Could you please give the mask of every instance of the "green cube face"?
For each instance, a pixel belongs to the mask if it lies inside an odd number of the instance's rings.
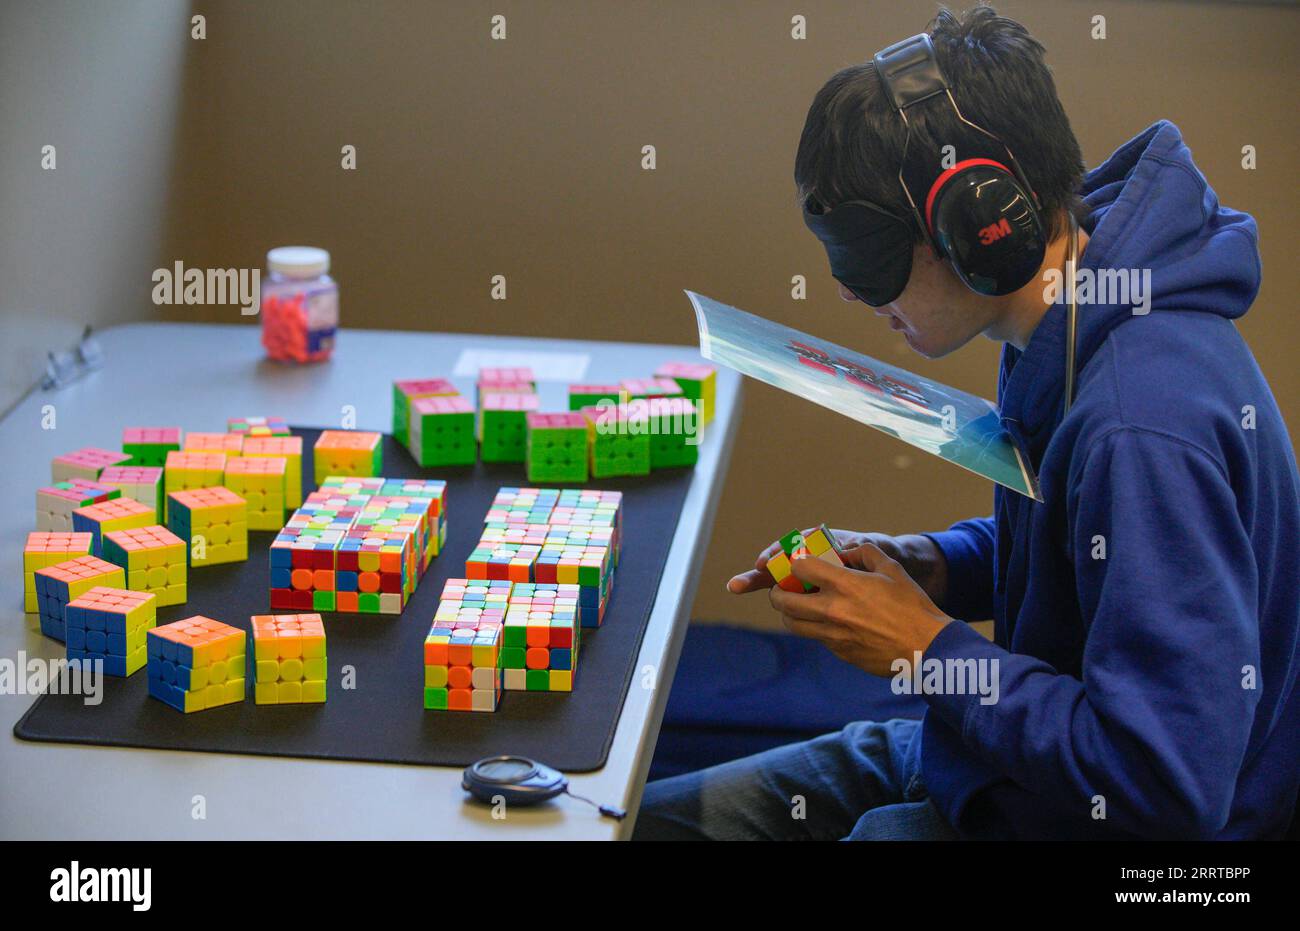
[[[578,570],[578,584],[585,586],[595,587],[601,585],[602,575],[601,568],[597,566],[581,565]]]
[[[650,469],[690,466],[697,464],[699,454],[699,445],[686,443],[686,436],[660,433],[650,436]]]
[[[648,432],[628,433],[602,433],[596,430],[592,436],[591,472],[593,478],[601,478],[626,475],[644,475],[649,473],[651,468],[651,438]]]
[[[477,459],[478,449],[475,433],[474,414],[472,410],[421,413],[425,401],[452,401],[453,399],[434,398],[417,401],[411,416],[410,448],[418,463],[424,467],[473,465]]]
[[[500,666],[504,668],[521,669],[526,667],[526,648],[522,646],[506,646],[502,648],[500,655]],[[505,633],[515,630],[519,632],[519,639],[523,639],[525,635],[525,627],[506,627]]]
[[[424,708],[427,710],[446,710],[448,706],[448,690],[445,688],[424,688]]]
[[[543,669],[531,669],[526,671],[526,685],[528,691],[549,691],[550,687],[550,671]]]
[[[358,609],[359,613],[379,613],[380,605],[380,598],[378,593],[361,593],[358,597]]]
[[[313,592],[313,610],[318,612],[321,611],[328,611],[333,612],[336,608],[336,593],[332,591],[322,591],[318,590]]]
[[[484,410],[481,415],[482,419],[482,440],[481,455],[484,462],[524,462],[526,458],[527,444],[526,412],[522,410]]]

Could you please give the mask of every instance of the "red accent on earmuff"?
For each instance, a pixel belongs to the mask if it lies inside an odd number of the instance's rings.
[[[946,183],[957,173],[973,166],[986,165],[996,167],[1010,174],[1014,174],[1006,166],[999,162],[985,158],[975,158],[962,161],[942,173],[934,182],[927,196],[925,206],[925,218],[927,229],[933,236],[932,208],[939,192]]]

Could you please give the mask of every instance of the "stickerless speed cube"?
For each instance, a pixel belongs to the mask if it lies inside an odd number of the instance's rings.
[[[156,626],[156,597],[150,593],[136,592],[121,588],[99,586],[90,589],[68,603],[65,609],[67,660],[87,662],[102,661],[105,674],[123,677],[130,676],[146,665],[147,651],[146,644],[147,632]]]
[[[164,469],[160,466],[156,467],[136,466],[114,466],[105,469],[101,474],[100,484],[118,489],[122,497],[127,497],[154,509],[159,516],[163,515],[164,505],[163,495],[164,481]]]
[[[475,435],[475,413],[467,399],[458,395],[447,397],[441,396],[418,398],[410,403],[410,451],[417,462],[423,467],[473,465],[477,457],[477,445]]]
[[[623,398],[623,388],[617,384],[571,384],[568,389],[569,407],[570,411],[579,411],[584,408],[605,404],[618,404]]]
[[[66,640],[66,627],[65,608],[68,603],[96,586],[126,588],[125,574],[120,566],[91,555],[74,558],[35,570],[34,577],[41,630],[46,635],[61,641]]]
[[[240,434],[246,437],[287,436],[291,434],[285,419],[278,417],[258,417],[230,418],[227,422],[227,432]]]
[[[410,413],[411,403],[418,398],[455,396],[460,393],[451,382],[442,378],[396,380],[393,384],[393,405],[392,434],[398,442],[409,447]]]
[[[524,462],[526,458],[527,436],[527,412],[539,410],[539,397],[532,393],[486,393],[482,400],[480,415],[481,458],[486,462]]]
[[[284,524],[285,514],[287,461],[284,457],[235,457],[228,461],[224,475],[224,483],[226,487],[244,499],[247,505],[247,524],[249,530],[265,530],[278,531]]]
[[[681,389],[684,397],[693,402],[700,414],[701,423],[706,424],[712,421],[716,407],[716,369],[712,366],[700,363],[670,362],[659,367],[654,374],[658,378],[669,378],[676,382]]]
[[[37,570],[83,556],[90,555],[93,540],[90,533],[35,531],[28,534],[23,553],[24,611],[28,613],[36,613],[39,609],[35,577]]]
[[[649,474],[651,466],[649,419],[636,405],[604,406],[583,408],[582,413],[587,420],[591,478],[603,478],[615,476]]]
[[[579,587],[573,584],[516,583],[511,590],[505,616],[500,664],[503,668],[503,685],[506,690],[537,691],[572,691],[581,639]]]
[[[139,467],[162,467],[165,463],[167,452],[181,449],[183,433],[179,427],[129,427],[124,429],[122,439],[123,452],[130,456],[130,460],[125,465]]]
[[[146,527],[105,533],[103,540],[104,559],[125,571],[125,583],[121,586],[136,591],[151,592],[157,596],[159,607],[181,604],[187,600],[187,544],[164,526],[152,525]]]
[[[102,471],[109,466],[128,464],[130,456],[123,452],[111,451],[93,447],[87,447],[56,458],[51,463],[52,480],[56,483],[79,479],[92,482],[97,481]]]
[[[816,591],[815,586],[800,582],[792,573],[791,561],[800,558],[817,558],[838,566],[842,566],[841,550],[831,530],[823,524],[805,534],[797,530],[792,530],[780,539],[781,551],[769,558],[767,566],[769,572],[780,588],[797,593]]]
[[[77,509],[72,514],[73,531],[92,534],[92,554],[102,557],[102,540],[104,532],[142,527],[158,523],[157,513],[154,508],[142,504],[128,497],[120,497]]]
[[[657,398],[643,402],[649,428],[650,460],[651,469],[655,469],[695,465],[699,458],[700,428],[697,411],[692,402],[681,398]]]
[[[162,516],[166,518],[169,505],[169,496],[175,492],[218,486],[222,484],[227,458],[223,453],[210,452],[174,451],[167,454],[164,479],[164,512]]]
[[[684,396],[682,389],[674,380],[667,378],[642,378],[640,379],[626,379],[621,382],[621,386],[631,399],[642,399],[680,397]]]
[[[500,665],[505,614],[512,583],[451,579],[445,584],[432,626],[424,642],[424,706],[426,710],[496,711],[503,688],[503,677]]]
[[[261,615],[251,617],[255,673],[254,694],[256,704],[279,704],[320,703],[326,701],[327,657],[325,629],[320,614],[304,614]]]
[[[324,430],[319,436],[313,450],[313,463],[315,480],[318,484],[330,475],[376,477],[382,470],[382,436],[376,432],[335,430]]]
[[[486,367],[480,368],[476,386],[475,404],[480,406],[483,395],[490,391],[517,393],[536,391],[536,382],[532,369],[527,367]]]
[[[285,482],[286,508],[296,508],[301,506],[304,500],[303,489],[303,468],[302,464],[303,446],[302,436],[290,436],[281,437],[249,437],[244,441],[243,458],[280,457],[286,460]]]
[[[245,437],[240,433],[192,432],[185,435],[183,448],[184,452],[209,453],[217,453],[227,456],[241,456]]]
[[[168,528],[185,543],[189,559],[189,565],[193,567],[243,561],[248,558],[247,511],[246,500],[223,485],[206,488],[172,493],[169,497],[168,514]]]
[[[578,412],[551,413],[531,412],[527,414],[526,470],[529,481],[585,482],[588,477],[588,431],[586,418]]]
[[[36,496],[36,530],[67,533],[72,531],[72,514],[76,509],[120,497],[120,489],[105,484],[78,479],[74,479],[38,489]]]
[[[189,713],[241,702],[245,700],[246,666],[246,633],[242,630],[204,616],[196,616],[148,630],[146,638],[148,688],[149,695],[180,711]]]

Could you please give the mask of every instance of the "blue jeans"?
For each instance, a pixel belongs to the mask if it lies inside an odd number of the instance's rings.
[[[892,720],[884,723],[862,722],[847,725],[842,731],[647,785],[634,831],[635,840],[954,840],[957,836],[930,800],[920,776],[912,743],[921,739],[920,721]]]

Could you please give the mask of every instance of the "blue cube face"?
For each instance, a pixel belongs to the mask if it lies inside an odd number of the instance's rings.
[[[68,610],[74,610],[79,612],[84,622],[83,625],[87,630],[102,631],[106,630],[106,616],[104,612],[92,610],[76,609],[71,608]]]
[[[551,669],[562,670],[567,670],[572,668],[572,654],[570,648],[551,648],[550,653],[549,664]]]
[[[65,625],[69,628],[81,628],[83,629],[87,627],[87,615],[89,612],[82,608],[70,604],[65,608],[64,615],[64,619]]]
[[[95,631],[89,630],[86,632],[85,645],[86,652],[97,654],[103,654],[107,652],[107,636],[101,631]]]
[[[106,635],[107,643],[107,652],[111,655],[125,657],[126,653],[126,636],[124,632],[111,632]]]
[[[103,670],[105,674],[120,677],[126,677],[127,673],[126,664],[126,657],[123,655],[110,655],[103,658]]]
[[[68,658],[72,660],[74,651],[84,651],[86,647],[86,631],[82,628],[67,627],[66,630],[66,642],[68,650]]]
[[[284,548],[270,548],[270,564],[273,569],[279,568],[291,570],[292,566],[292,559],[291,550]]]
[[[270,583],[272,588],[278,588],[287,589],[291,587],[291,582],[292,570],[287,567],[277,566],[273,564],[270,575]]]
[[[359,573],[352,571],[343,570],[336,572],[335,578],[336,590],[351,592],[358,591],[359,581]]]

